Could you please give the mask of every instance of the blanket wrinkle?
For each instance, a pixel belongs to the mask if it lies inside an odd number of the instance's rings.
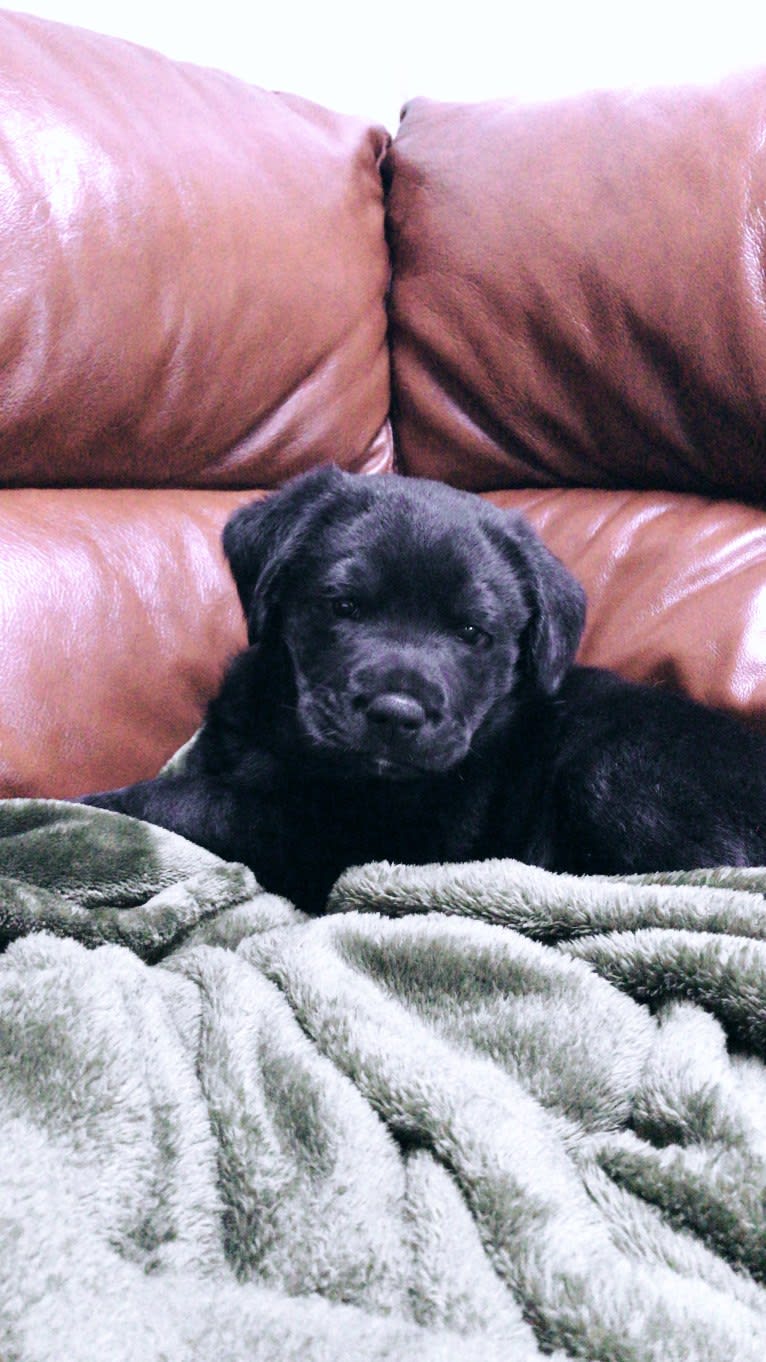
[[[649,929],[601,934],[561,944],[568,954],[589,962],[604,978],[643,1002],[654,1003],[676,997],[686,997],[708,1008],[725,1026],[731,1043],[744,1045],[762,1057],[766,1043],[766,943],[759,940],[750,942],[724,933],[691,932],[674,929]]]
[[[349,870],[335,884],[327,904],[327,912],[376,911],[391,914],[435,911],[494,922],[549,943],[595,933],[602,925],[608,932],[653,926],[729,933],[753,939],[766,939],[766,908],[763,897],[763,871],[759,885],[745,870],[713,869],[703,882],[700,872],[669,872],[667,876],[597,877],[545,872],[517,861],[491,861],[410,867],[383,862]]]
[[[537,1362],[544,1357],[611,1362],[761,1362],[766,1354],[766,909],[766,869],[726,868],[624,879],[559,876],[510,861],[438,866],[369,865],[348,871],[334,887],[325,917],[310,919],[259,886],[250,872],[137,819],[56,801],[12,800],[0,805],[0,1128],[8,1171],[0,1186],[0,1356],[24,1362],[348,1362]]]

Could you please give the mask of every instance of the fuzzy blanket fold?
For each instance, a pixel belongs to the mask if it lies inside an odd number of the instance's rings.
[[[766,870],[725,870],[621,880],[556,876],[509,861],[436,867],[369,866],[348,872],[334,888],[325,918],[310,920],[259,888],[252,875],[164,831],[106,811],[47,801],[0,803],[0,1130],[5,1166],[0,1193],[0,1357],[15,1362],[408,1362],[527,1362],[549,1356],[609,1362],[760,1362],[766,1357]]]

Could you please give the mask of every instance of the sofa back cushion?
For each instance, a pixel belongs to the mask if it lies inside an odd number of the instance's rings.
[[[409,105],[385,167],[389,185],[389,236],[394,258],[391,315],[395,432],[402,469],[476,489],[556,485],[675,490],[762,499],[766,490],[766,320],[764,254],[766,71],[712,86],[631,93],[594,93],[552,104],[524,105],[511,101],[459,106],[418,99]]]
[[[379,161],[388,139],[384,131],[295,98],[254,88],[221,73],[181,64],[122,41],[16,14],[0,15],[0,485],[272,486],[299,470],[330,458],[353,469],[384,469],[390,461],[388,363],[384,299],[388,280]]]

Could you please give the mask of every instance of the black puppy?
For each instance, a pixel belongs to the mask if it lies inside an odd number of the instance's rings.
[[[237,510],[225,528],[223,542],[247,620],[249,647],[232,661],[182,776],[158,778],[84,801],[147,819],[252,868],[263,886],[286,895],[307,911],[320,911],[334,878],[346,867],[373,859],[421,863],[509,856],[559,871],[611,873],[766,863],[766,740],[719,713],[667,692],[626,683],[608,672],[572,666],[586,616],[583,590],[521,517],[440,484],[391,476],[357,477],[330,468],[299,477],[272,497]]]

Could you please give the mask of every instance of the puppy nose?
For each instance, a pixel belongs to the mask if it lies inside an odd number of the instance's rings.
[[[387,728],[391,732],[414,732],[421,728],[425,721],[426,715],[424,708],[413,696],[399,692],[384,692],[370,699],[366,712],[369,721]]]

